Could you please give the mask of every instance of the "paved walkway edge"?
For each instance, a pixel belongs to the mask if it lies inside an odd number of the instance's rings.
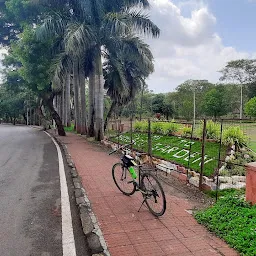
[[[65,156],[67,163],[70,168],[70,172],[72,177],[74,188],[74,192],[76,200],[77,205],[80,213],[80,217],[83,230],[88,243],[88,245],[92,253],[92,256],[110,256],[106,243],[101,230],[98,224],[97,219],[95,215],[92,210],[91,206],[90,201],[83,186],[81,181],[81,177],[79,176],[74,163],[67,149],[66,145],[56,138],[52,132],[51,134],[62,148],[64,150]]]

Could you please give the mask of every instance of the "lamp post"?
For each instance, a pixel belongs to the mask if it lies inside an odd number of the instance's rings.
[[[194,85],[193,92],[193,127],[195,127],[196,112],[196,107],[195,92],[195,87]]]
[[[240,119],[244,118],[243,117],[243,85],[241,82],[240,95],[241,99],[240,100]]]
[[[196,95],[196,90],[197,86],[199,86],[201,84],[208,83],[208,80],[190,80],[189,82],[193,92],[193,127],[195,127],[196,121],[196,97],[195,93]]]

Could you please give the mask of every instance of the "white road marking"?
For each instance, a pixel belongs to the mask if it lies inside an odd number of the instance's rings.
[[[67,185],[62,154],[59,146],[56,142],[55,140],[49,133],[45,132],[52,140],[54,143],[57,149],[59,165],[60,184],[61,192],[61,204],[62,226],[62,238],[63,256],[76,256],[76,251],[74,238],[72,222],[69,198]]]

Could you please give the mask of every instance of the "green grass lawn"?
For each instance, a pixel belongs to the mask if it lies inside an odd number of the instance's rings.
[[[190,143],[190,139],[186,139],[179,137],[174,136],[156,135],[152,135],[152,153],[155,157],[159,157],[190,168],[198,172],[200,171],[201,161],[201,153],[202,143],[197,140],[192,140],[190,159],[189,158]],[[205,162],[204,175],[208,176],[212,175],[218,164],[219,143],[210,142],[206,142],[205,149]],[[146,153],[148,149],[147,134],[143,133],[133,133],[133,139],[135,142],[133,148]],[[119,143],[124,144],[131,142],[130,133],[126,133],[119,136]],[[224,158],[226,148],[223,145],[221,148],[221,154]],[[115,142],[118,141],[117,137],[110,139]]]

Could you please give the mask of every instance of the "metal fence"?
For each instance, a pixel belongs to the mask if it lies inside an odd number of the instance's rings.
[[[108,139],[118,144],[124,144],[134,142],[133,149],[142,152],[146,152],[150,158],[154,157],[168,161],[172,163],[184,166],[187,171],[187,178],[190,178],[188,170],[193,170],[200,174],[199,183],[199,188],[202,189],[203,180],[203,176],[211,177],[216,184],[216,198],[220,185],[220,177],[225,176],[244,175],[245,163],[256,160],[248,146],[256,144],[256,139],[252,136],[256,136],[256,124],[246,119],[223,119],[216,122],[209,120],[199,120],[194,124],[189,122],[159,121],[149,119],[144,121],[144,128],[140,130],[136,124],[138,120],[119,120],[110,120],[106,134]],[[157,128],[161,122],[168,124],[165,132],[162,132]],[[171,130],[171,125],[175,128]],[[237,141],[233,138],[238,137]],[[178,126],[179,130],[175,130]]]

